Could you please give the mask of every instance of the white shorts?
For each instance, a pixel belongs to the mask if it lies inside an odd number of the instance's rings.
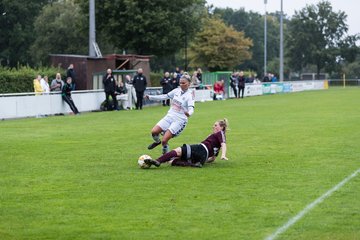
[[[174,135],[172,136],[177,136],[183,131],[187,124],[187,119],[186,121],[178,118],[167,115],[165,117],[160,120],[157,124],[163,131],[164,132],[166,132],[168,130]]]

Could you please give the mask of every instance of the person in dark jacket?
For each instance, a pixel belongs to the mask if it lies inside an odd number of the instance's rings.
[[[171,80],[169,72],[165,72],[164,76],[160,81],[161,86],[162,84],[163,94],[167,94],[168,93],[173,89],[172,86],[172,80]],[[170,106],[170,99],[167,99],[162,101],[163,106]]]
[[[112,71],[111,69],[107,69],[107,71],[106,75],[104,75],[103,79],[104,89],[106,97],[106,102],[107,108],[108,110],[113,109],[112,106],[112,104],[110,104],[109,97],[110,96],[112,97],[113,105],[114,105],[114,109],[119,110],[118,103],[116,97],[115,90],[116,92],[116,81],[113,75],[112,76]]]
[[[75,90],[76,84],[76,76],[74,68],[74,65],[72,64],[70,64],[67,70],[67,73],[66,78],[71,77],[72,81],[72,85],[73,89],[71,90]]]
[[[244,96],[245,84],[245,80],[246,80],[244,76],[244,72],[242,71],[240,71],[238,78],[238,98],[240,98],[240,92],[241,94],[241,98],[245,97]]]
[[[147,86],[147,82],[146,78],[143,74],[143,69],[141,68],[139,68],[137,72],[137,75],[134,76],[133,81],[133,85],[135,89],[137,98],[136,107],[137,111],[138,109],[142,110],[144,94],[145,91]]]
[[[73,87],[72,85],[72,81],[71,77],[67,77],[66,82],[63,86],[62,89],[62,94],[61,94],[63,99],[69,106],[73,112],[75,114],[79,114],[79,112],[73,101],[71,96],[71,92]]]

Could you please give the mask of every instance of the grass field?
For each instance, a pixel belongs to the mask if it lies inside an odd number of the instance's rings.
[[[316,199],[360,168],[360,88],[337,88],[325,90],[199,103],[184,132],[169,143],[172,149],[184,143],[198,143],[210,133],[213,122],[226,116],[231,124],[227,136],[229,161],[217,161],[202,168],[178,168],[167,165],[146,170],[139,169],[136,160],[141,154],[148,154],[155,158],[162,152],[160,147],[150,151],[146,148],[151,141],[150,129],[169,110],[160,106],[137,111],[85,113],[80,116],[64,116],[35,119],[7,120],[0,123],[0,239],[215,239],[265,239]],[[297,222],[276,238],[278,239],[360,239],[360,176],[357,175],[310,211]]]

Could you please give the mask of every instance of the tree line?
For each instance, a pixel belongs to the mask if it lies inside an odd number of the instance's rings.
[[[237,69],[251,70],[261,76],[264,68],[264,15],[259,13],[243,9],[217,8],[208,5],[205,0],[189,0],[177,1],[155,0],[96,0],[96,38],[103,54],[112,53],[122,53],[152,55],[151,68],[156,71],[172,70],[176,65],[186,69],[200,67],[213,71],[225,70],[230,71]],[[46,66],[49,62],[49,54],[88,54],[88,0],[17,0],[0,0],[0,61],[2,66],[13,67],[25,65],[34,66]],[[359,35],[348,35],[347,14],[341,11],[335,12],[329,1],[322,1],[315,5],[309,5],[297,11],[292,17],[284,16],[284,30],[285,76],[289,77],[292,72],[298,73],[311,71],[319,73],[325,71],[333,76],[338,76],[344,72],[353,77],[360,77]],[[270,72],[277,73],[279,68],[279,26],[280,12],[267,13],[267,67]]]

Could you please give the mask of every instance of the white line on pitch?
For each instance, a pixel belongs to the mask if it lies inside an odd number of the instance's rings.
[[[271,235],[266,238],[266,240],[272,240],[285,231],[299,220],[313,208],[320,203],[325,199],[331,195],[331,194],[339,189],[350,180],[355,177],[359,172],[360,174],[360,168],[357,170],[352,174],[347,177],[338,184],[324,194],[308,205],[300,212],[295,216],[292,218],[285,224],[279,228]]]

